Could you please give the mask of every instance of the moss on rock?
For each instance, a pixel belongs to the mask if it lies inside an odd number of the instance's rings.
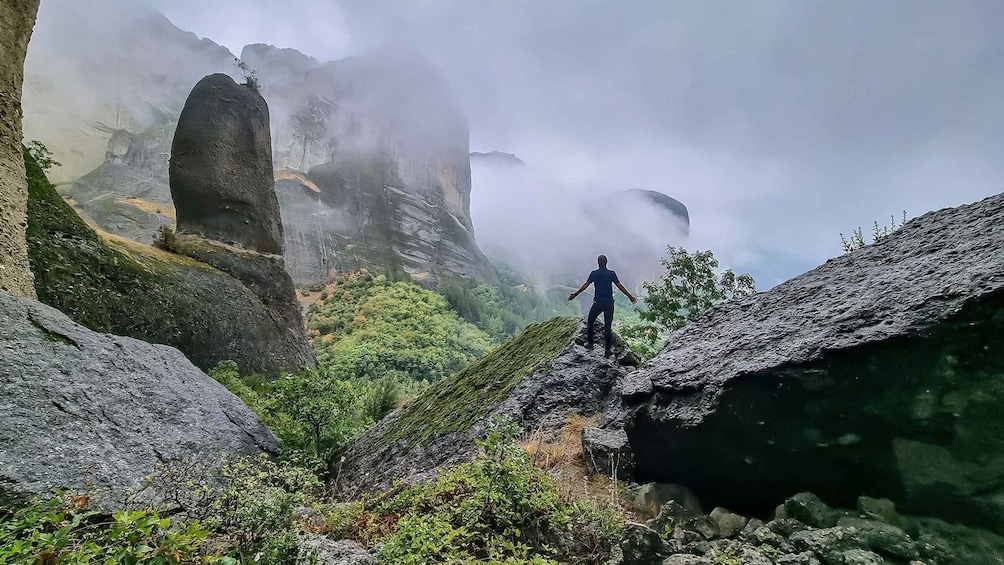
[[[88,226],[54,189],[36,162],[25,152],[29,192],[27,237],[30,261],[39,300],[64,312],[73,320],[94,330],[176,347],[204,371],[229,358],[237,362],[244,373],[276,373],[295,370],[314,361],[307,342],[292,335],[282,314],[274,311],[251,288],[226,273],[185,256],[171,254],[149,246],[112,237],[106,240]]]
[[[433,437],[466,429],[479,419],[489,414],[493,405],[502,400],[526,377],[547,368],[557,355],[570,344],[577,327],[577,320],[570,318],[555,318],[547,322],[532,324],[514,338],[491,353],[459,372],[441,381],[420,397],[396,420],[391,424],[383,438],[385,444],[403,439],[410,444],[421,443]]]

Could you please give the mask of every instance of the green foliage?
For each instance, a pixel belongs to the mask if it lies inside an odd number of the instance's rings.
[[[557,482],[532,462],[528,454],[515,443],[520,427],[510,420],[494,419],[480,447],[482,452],[473,462],[445,469],[437,480],[417,485],[397,488],[377,499],[368,511],[365,503],[352,505],[331,516],[331,522],[366,545],[382,544],[378,559],[384,564],[453,563],[526,563],[547,564],[563,562],[600,563],[605,561],[623,526],[623,519],[617,511],[560,497]]]
[[[519,335],[484,357],[472,363],[461,371],[433,385],[427,392],[416,399],[388,428],[382,441],[389,442],[406,439],[411,443],[422,443],[436,436],[465,429],[487,414],[493,404],[505,398],[523,378],[545,368],[570,343],[577,326],[576,320],[569,318],[556,318],[547,322],[531,324]]]
[[[451,310],[443,297],[410,282],[392,282],[382,275],[376,276],[364,272],[340,276],[331,284],[328,298],[310,307],[307,316],[307,324],[319,365],[341,378],[374,380],[389,376],[414,380],[434,382],[460,369],[489,350],[492,344],[488,335],[462,320]]]
[[[665,332],[674,331],[695,320],[716,304],[756,293],[755,282],[750,274],[736,275],[732,269],[727,269],[720,275],[716,274],[720,264],[710,250],[688,253],[686,249],[667,246],[668,257],[659,260],[666,270],[659,281],[643,283],[647,295],[644,300],[646,309],[639,311],[640,318],[649,324],[622,329],[621,333],[630,337],[645,339],[654,345]]]
[[[219,563],[227,561],[217,557],[199,557],[209,533],[198,521],[175,523],[154,511],[140,510],[121,510],[109,516],[87,508],[87,498],[58,494],[48,500],[35,500],[25,507],[4,513],[0,510],[0,563],[77,564],[98,563],[165,565],[187,563]]]
[[[54,166],[61,166],[61,163],[55,161],[53,153],[40,141],[36,140],[32,140],[26,145],[25,149],[43,172],[47,172]]]
[[[373,394],[387,395],[386,389],[376,393],[345,380],[340,380],[320,370],[306,370],[271,380],[260,380],[254,388],[240,376],[237,365],[231,361],[224,361],[209,372],[211,376],[240,398],[259,415],[263,422],[281,441],[283,459],[324,473],[336,453],[374,421],[371,416],[384,408],[383,404],[374,408],[373,403],[397,402],[384,398],[373,400]]]
[[[166,225],[162,225],[157,230],[153,241],[153,245],[158,248],[173,253],[178,253],[179,249],[177,235],[173,227]]]
[[[235,64],[241,73],[244,80],[244,85],[258,92],[260,88],[260,83],[257,74],[257,70],[252,68],[239,58],[235,57]]]
[[[504,265],[495,264],[500,280],[499,286],[481,283],[469,278],[458,276],[446,278],[437,289],[446,298],[450,305],[462,318],[474,324],[487,333],[499,344],[517,334],[531,322],[548,320],[556,316],[578,316],[577,308],[562,297],[550,297],[540,294],[529,279]]]
[[[897,225],[897,221],[894,216],[890,216],[891,221],[889,225],[879,227],[878,221],[873,222],[872,244],[889,235],[903,226],[907,220],[907,213],[904,209],[901,221]],[[850,239],[846,238],[843,233],[839,234],[844,253],[849,253],[853,251],[864,247],[868,245],[863,234],[862,228],[858,227],[852,231]]]
[[[220,467],[210,467],[197,462],[185,461],[160,467],[158,474],[151,478],[151,484],[187,516],[195,518],[208,530],[216,535],[226,554],[244,563],[281,564],[291,562],[296,556],[298,548],[293,521],[293,509],[307,505],[317,498],[322,486],[316,475],[304,468],[275,462],[263,454],[256,457],[232,456]]]

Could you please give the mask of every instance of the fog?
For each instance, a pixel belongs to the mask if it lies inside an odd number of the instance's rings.
[[[995,0],[947,2],[932,0],[813,2],[793,0],[683,2],[664,0],[606,3],[566,0],[489,2],[384,0],[151,0],[173,23],[239,53],[245,44],[261,42],[298,49],[322,62],[387,47],[418,50],[438,66],[470,124],[471,150],[513,152],[528,164],[517,180],[475,168],[471,205],[476,235],[488,250],[523,258],[533,270],[563,258],[585,262],[611,240],[602,228],[581,220],[580,205],[632,188],[656,189],[687,204],[691,219],[689,248],[713,248],[724,264],[753,273],[764,289],[840,253],[839,233],[907,211],[910,216],[999,193],[1004,169],[1004,54],[1004,4]],[[611,213],[608,224],[640,224],[638,216]],[[613,266],[623,249],[607,250]]]

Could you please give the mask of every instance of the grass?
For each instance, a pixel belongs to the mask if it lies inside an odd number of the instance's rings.
[[[390,425],[380,442],[386,444],[405,439],[411,445],[428,443],[434,437],[467,429],[481,418],[489,414],[493,405],[502,400],[526,377],[546,368],[560,352],[569,345],[577,326],[576,320],[571,318],[555,318],[549,321],[530,325],[525,330],[490,354],[436,384],[414,402],[401,416]]]

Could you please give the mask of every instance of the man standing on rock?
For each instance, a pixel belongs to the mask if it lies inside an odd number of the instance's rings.
[[[587,319],[587,344],[590,349],[593,347],[594,323],[599,314],[603,313],[604,321],[605,355],[610,356],[612,345],[612,326],[614,307],[613,284],[634,303],[638,300],[621,284],[615,271],[607,269],[607,256],[599,255],[597,259],[599,269],[591,272],[587,280],[579,289],[568,296],[569,301],[573,300],[591,284],[594,284],[594,300]]]

